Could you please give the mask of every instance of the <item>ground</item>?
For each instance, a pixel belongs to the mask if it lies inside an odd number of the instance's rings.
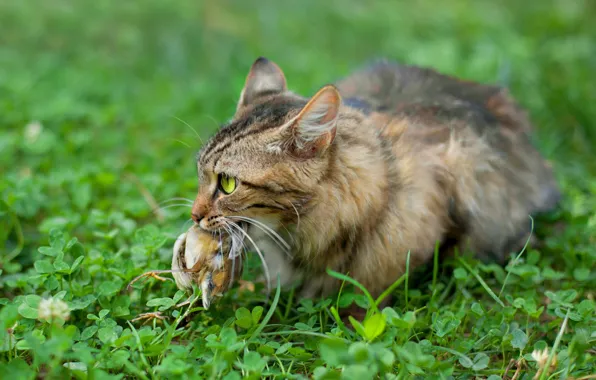
[[[54,0],[41,1],[0,1],[0,269],[0,373],[17,378],[218,378],[223,377],[340,378],[533,378],[539,369],[541,378],[585,378],[595,373],[596,322],[594,294],[596,287],[596,169],[595,44],[595,2],[570,0],[532,2],[496,1],[264,1]],[[174,197],[193,198],[197,185],[194,157],[202,142],[231,116],[250,63],[263,54],[283,67],[291,88],[307,96],[371,59],[382,57],[427,66],[469,79],[504,84],[527,110],[536,126],[535,143],[554,165],[564,196],[560,209],[534,221],[534,232],[542,244],[532,244],[503,267],[462,257],[401,279],[395,286],[393,307],[376,312],[373,308],[363,327],[341,325],[334,310],[353,301],[366,305],[368,299],[345,292],[338,298],[315,302],[297,300],[291,293],[273,291],[268,299],[249,290],[250,282],[232,291],[205,312],[170,282],[144,277],[127,290],[129,281],[149,269],[169,269],[173,240],[188,225],[189,209]],[[249,280],[258,271],[254,264],[245,278]],[[549,348],[542,358],[535,352]]]

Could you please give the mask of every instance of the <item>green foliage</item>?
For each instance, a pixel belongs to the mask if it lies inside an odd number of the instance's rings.
[[[506,2],[449,0],[444,2],[270,1],[75,1],[44,2],[0,1],[0,257],[0,372],[3,378],[97,378],[312,378],[320,379],[473,378],[502,379],[511,361],[525,361],[524,378],[531,378],[539,367],[531,352],[549,347],[555,379],[593,375],[596,322],[596,213],[596,121],[594,68],[595,4],[585,1]],[[535,233],[544,244],[530,246],[503,266],[461,256],[442,265],[409,272],[377,299],[351,288],[358,285],[344,275],[345,286],[338,299],[300,300],[291,292],[277,292],[272,297],[235,288],[205,312],[194,294],[179,292],[171,281],[139,280],[130,289],[125,285],[148,269],[169,269],[174,238],[188,226],[188,208],[173,197],[193,198],[196,190],[195,154],[203,141],[231,116],[249,65],[261,54],[274,60],[284,69],[291,88],[306,95],[371,59],[382,56],[408,63],[432,66],[444,72],[474,80],[503,83],[527,109],[536,126],[535,143],[554,164],[564,195],[560,210],[535,220]],[[369,308],[365,321],[343,320],[339,310],[354,304]],[[245,279],[255,279],[258,260],[250,258]],[[380,303],[391,293],[392,305],[381,309]],[[155,319],[136,319],[143,313],[154,313]]]

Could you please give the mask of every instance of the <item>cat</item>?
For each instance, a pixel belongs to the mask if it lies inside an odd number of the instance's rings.
[[[380,61],[360,69],[334,84],[325,85],[309,99],[289,91],[283,71],[274,63],[261,56],[251,66],[233,117],[201,149],[197,157],[199,188],[192,210],[192,219],[202,231],[213,233],[222,231],[241,240],[262,255],[269,285],[276,286],[278,276],[283,286],[301,282],[301,297],[327,296],[338,290],[340,282],[326,273],[327,268],[350,276],[365,286],[373,296],[379,295],[405,272],[408,252],[412,269],[432,259],[437,243],[445,253],[455,249],[473,251],[483,260],[502,260],[512,251],[521,248],[530,233],[530,216],[555,209],[561,196],[551,166],[531,143],[532,126],[525,112],[503,88],[457,79],[431,69]]]

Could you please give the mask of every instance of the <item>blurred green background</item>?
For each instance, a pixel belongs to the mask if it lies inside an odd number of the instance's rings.
[[[115,296],[128,281],[145,270],[170,267],[171,245],[189,217],[189,209],[162,202],[178,196],[193,199],[197,188],[195,155],[201,143],[232,115],[248,69],[257,56],[265,56],[282,66],[290,88],[306,96],[371,60],[382,57],[405,63],[427,66],[468,79],[506,85],[518,101],[527,108],[536,127],[535,139],[540,150],[554,163],[565,197],[563,208],[554,218],[567,224],[567,231],[550,241],[548,259],[534,262],[550,271],[541,281],[553,280],[563,288],[589,290],[593,275],[596,195],[596,79],[596,0],[509,1],[397,1],[309,0],[291,1],[93,0],[0,0],[0,252],[0,304],[24,294],[50,295],[63,288],[73,310],[73,322],[80,331],[90,324],[85,314],[109,308],[121,332],[126,320],[148,309],[143,302],[150,298],[171,296],[176,290],[168,283],[134,293],[133,298]],[[85,256],[70,285],[63,281],[67,276],[46,273],[32,263],[45,257],[37,248],[48,243],[50,230],[56,228],[78,238],[83,245],[63,258],[70,263],[81,253]],[[456,333],[435,344],[453,347],[459,336],[468,336],[471,325],[465,334]],[[561,320],[554,320],[553,325],[544,325],[552,342]],[[16,335],[23,336],[35,327],[30,318]],[[527,278],[519,290],[536,292],[536,285]],[[484,294],[483,303],[492,301],[478,285],[475,294]],[[540,305],[544,297],[541,288],[535,298]],[[550,266],[560,263],[556,277]],[[429,314],[419,320],[429,326]],[[154,213],[155,203],[165,208]],[[494,364],[506,366],[504,357]],[[423,293],[419,304],[426,305]]]

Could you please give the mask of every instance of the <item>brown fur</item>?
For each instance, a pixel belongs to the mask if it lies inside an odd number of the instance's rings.
[[[200,189],[193,208],[193,218],[204,230],[215,231],[235,215],[254,218],[270,226],[290,243],[292,259],[283,264],[279,254],[270,262],[287,283],[297,275],[304,275],[304,295],[327,294],[336,290],[339,283],[325,273],[327,268],[349,274],[377,295],[404,273],[407,253],[411,251],[411,266],[421,265],[432,257],[436,243],[454,242],[461,249],[471,249],[482,257],[494,256],[503,257],[529,232],[529,216],[555,207],[559,194],[551,170],[530,141],[531,124],[519,106],[500,88],[451,78],[430,70],[382,62],[357,72],[333,86],[324,87],[311,101],[289,92],[281,69],[265,59],[258,59],[250,72],[233,120],[216,134],[201,151],[198,158]],[[240,185],[229,196],[218,190],[217,177],[220,172],[235,177]],[[252,226],[249,233],[266,256],[277,246]]]

